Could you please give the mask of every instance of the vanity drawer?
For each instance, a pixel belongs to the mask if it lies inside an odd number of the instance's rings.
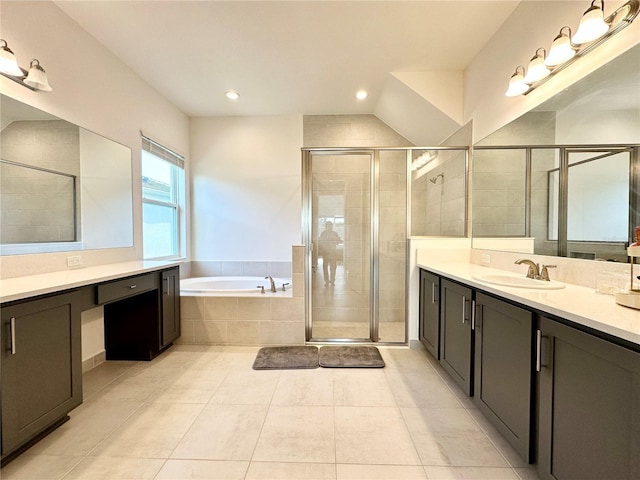
[[[143,275],[137,276],[98,285],[97,288],[97,304],[103,304],[136,295],[143,292],[157,288],[157,273],[151,273]]]

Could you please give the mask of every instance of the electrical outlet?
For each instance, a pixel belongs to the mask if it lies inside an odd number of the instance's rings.
[[[482,254],[481,258],[481,262],[482,264],[487,266],[491,264],[491,256],[488,254]]]
[[[68,256],[67,259],[67,266],[70,267],[76,267],[82,265],[82,256],[80,255],[75,255],[73,256]]]

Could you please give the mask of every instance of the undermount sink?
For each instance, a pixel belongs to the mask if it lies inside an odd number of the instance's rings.
[[[557,281],[546,281],[529,278],[525,276],[519,276],[506,274],[486,273],[488,274],[474,275],[473,278],[477,280],[485,283],[519,288],[552,290],[565,288],[565,284]]]

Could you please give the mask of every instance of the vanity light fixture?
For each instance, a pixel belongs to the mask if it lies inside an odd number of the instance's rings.
[[[570,39],[571,35],[571,28],[564,25],[552,43],[548,54],[544,62],[547,67],[555,67],[564,63],[573,58],[576,54],[576,50],[574,49]],[[568,31],[568,35],[562,32],[566,29]]]
[[[0,39],[0,72],[7,75],[18,76],[22,76],[23,73],[19,66],[16,58],[12,50],[8,46],[7,42],[3,39]]]
[[[571,29],[567,26],[562,27],[552,43],[548,54],[545,59],[546,51],[542,48],[538,49],[529,63],[526,73],[522,66],[517,67],[509,82],[509,86],[505,95],[511,97],[527,94],[541,85],[554,75],[610,38],[633,22],[640,12],[640,0],[629,0],[608,16],[604,18],[604,0],[600,0],[600,6],[596,6],[596,0],[592,0],[591,5],[584,14],[575,33],[572,37]]]
[[[529,91],[530,87],[525,81],[525,70],[523,66],[519,65],[516,69],[509,82],[509,86],[507,91],[505,94],[506,96],[511,97],[521,95]]]
[[[14,54],[4,39],[0,39],[0,74],[34,91],[52,91],[47,78],[45,71],[40,64],[39,59],[33,59],[30,63],[30,67],[28,71],[20,67]]]
[[[545,64],[546,50],[543,48],[539,48],[536,52],[534,56],[531,60],[528,66],[526,75],[524,79],[524,83],[530,84],[534,83],[546,77],[551,73],[549,69]]]
[[[231,100],[235,100],[239,99],[240,95],[237,91],[234,90],[230,90],[225,92],[225,96],[229,99]]]
[[[590,7],[585,12],[581,19],[577,30],[571,39],[572,43],[579,45],[593,41],[603,36],[609,30],[609,24],[605,22],[604,15],[604,0],[601,0],[601,8],[595,5],[595,0],[593,0]]]

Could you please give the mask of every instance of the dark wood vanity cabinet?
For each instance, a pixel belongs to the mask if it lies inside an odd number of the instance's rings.
[[[443,278],[440,283],[441,302],[440,313],[440,362],[443,367],[470,397],[473,393],[473,378],[472,363],[473,357],[472,314],[472,301],[473,291],[469,288]]]
[[[419,320],[419,339],[428,351],[432,354],[435,359],[439,360],[440,326],[439,298],[440,296],[440,278],[436,275],[421,269],[420,274]]]
[[[474,389],[474,401],[478,408],[526,461],[532,461],[532,451],[531,432],[533,388],[533,337],[534,317],[532,312],[476,291],[475,332]]]
[[[161,272],[162,311],[161,316],[161,324],[160,349],[165,348],[180,336],[180,300],[179,296],[180,288],[180,282],[179,267],[175,267]]]
[[[67,292],[51,296],[3,304],[1,309],[2,329],[0,337],[2,342],[1,363],[1,378],[2,458],[3,462],[15,451],[31,439],[67,420],[67,413],[82,402],[81,319],[81,313],[78,292]]]
[[[109,302],[104,305],[106,355],[108,360],[151,360],[168,347],[180,334],[179,277],[179,267],[121,279],[98,286],[97,297],[99,303],[102,299]]]
[[[541,348],[539,382],[540,395],[539,416],[538,471],[541,479],[622,480],[640,479],[640,353],[623,347],[547,318],[540,319],[540,338]]]

